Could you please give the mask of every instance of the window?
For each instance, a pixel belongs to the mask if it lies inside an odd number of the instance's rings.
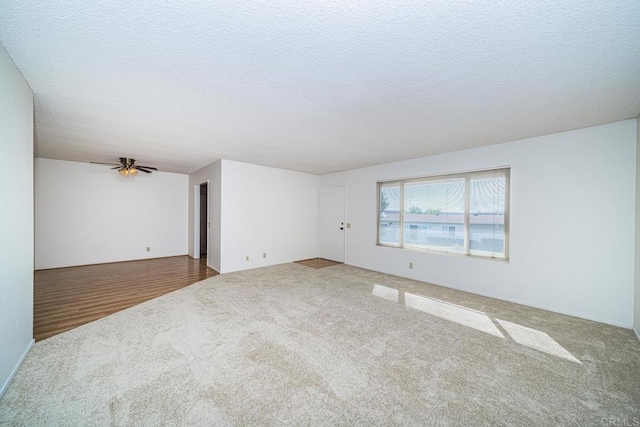
[[[399,246],[399,221],[400,199],[400,185],[390,185],[380,184],[379,189],[380,200],[379,231],[379,235],[378,240],[379,244],[394,246]]]
[[[378,245],[428,251],[508,259],[508,216],[509,168],[378,183]]]

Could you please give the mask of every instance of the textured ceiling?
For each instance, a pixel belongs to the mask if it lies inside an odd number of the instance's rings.
[[[36,154],[42,157],[83,161],[109,161],[128,156],[166,171],[190,173],[220,158],[316,173],[324,173],[481,146],[636,117],[640,114],[640,4],[639,0],[505,1],[480,2],[458,1],[180,1],[81,2],[3,0],[0,4],[0,39],[36,94]]]

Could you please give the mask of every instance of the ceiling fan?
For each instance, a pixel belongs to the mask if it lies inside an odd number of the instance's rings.
[[[148,166],[136,165],[135,163],[135,159],[129,158],[119,158],[119,163],[90,162],[89,163],[116,166],[110,169],[117,169],[120,174],[124,176],[135,176],[140,171],[147,173],[152,173],[151,170],[158,170],[157,168]]]

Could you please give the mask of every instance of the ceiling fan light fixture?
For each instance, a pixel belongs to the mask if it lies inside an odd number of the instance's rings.
[[[118,173],[124,176],[134,176],[138,175],[139,171],[149,174],[153,171],[157,171],[158,169],[151,166],[135,165],[135,159],[131,158],[119,158],[120,163],[91,162],[89,163],[99,164],[103,164],[105,165],[116,166],[111,168],[113,171],[117,169]]]

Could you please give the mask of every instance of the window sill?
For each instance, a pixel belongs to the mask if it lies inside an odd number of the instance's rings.
[[[386,248],[398,249],[422,253],[438,255],[443,255],[462,258],[468,258],[500,262],[508,264],[510,262],[508,257],[502,258],[460,253],[440,251],[434,251],[430,250],[411,247],[405,247],[376,243],[376,246]]]

